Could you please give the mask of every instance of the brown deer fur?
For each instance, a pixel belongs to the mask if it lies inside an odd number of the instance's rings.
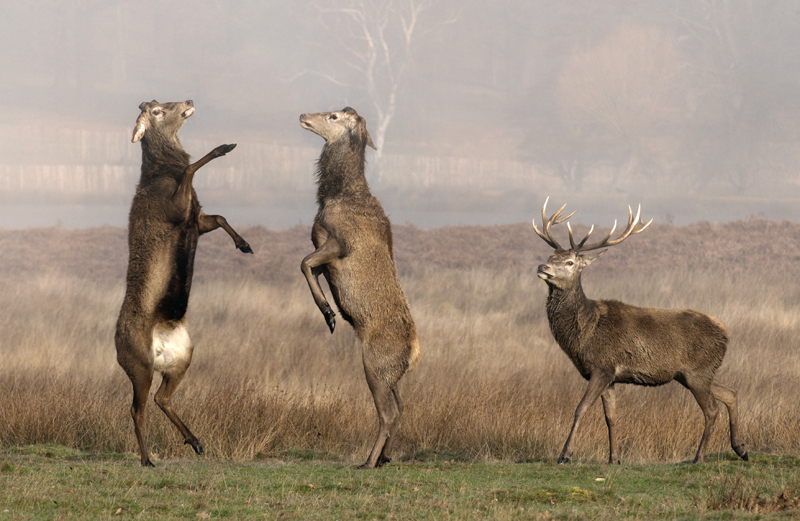
[[[136,122],[132,142],[142,142],[142,161],[141,176],[129,215],[129,261],[126,293],[117,323],[115,339],[118,361],[129,377],[133,386],[133,401],[131,412],[143,466],[152,466],[144,442],[144,409],[155,371],[162,373],[162,381],[154,400],[199,455],[203,453],[202,445],[172,410],[170,399],[190,365],[193,347],[187,331],[185,319],[192,279],[195,252],[199,235],[221,227],[233,238],[236,247],[243,252],[253,253],[248,243],[233,230],[222,216],[203,213],[192,185],[194,173],[210,161],[231,151],[236,145],[221,145],[194,164],[189,163],[190,157],[183,149],[176,133],[195,109],[192,101],[160,104],[155,101],[140,104],[141,113]]]
[[[702,462],[718,413],[717,399],[725,404],[729,414],[731,447],[746,461],[748,457],[743,444],[738,441],[738,418],[736,394],[733,390],[714,382],[715,374],[725,355],[729,334],[724,324],[717,318],[692,310],[645,308],[632,306],[613,300],[591,300],[586,297],[581,286],[581,271],[606,250],[585,254],[581,252],[619,243],[631,234],[640,232],[647,226],[631,216],[626,230],[620,238],[609,242],[611,232],[602,242],[584,247],[588,235],[578,246],[574,242],[570,228],[570,250],[564,250],[552,239],[549,226],[562,222],[569,216],[561,218],[563,207],[549,219],[543,218],[543,233],[534,227],[537,233],[556,250],[546,263],[539,266],[536,274],[547,283],[549,291],[546,308],[551,331],[558,344],[589,384],[576,410],[573,425],[558,461],[562,464],[570,459],[572,443],[582,415],[600,396],[602,400],[609,436],[609,463],[619,463],[615,426],[615,384],[622,383],[649,386],[657,386],[676,380],[692,392],[703,412],[705,419],[704,431],[694,462]]]
[[[328,282],[333,298],[343,318],[351,324],[362,343],[364,369],[379,417],[379,432],[371,453],[361,469],[377,468],[390,461],[392,444],[403,409],[397,386],[401,377],[417,365],[420,355],[419,342],[407,300],[399,284],[394,263],[391,227],[382,207],[370,191],[365,176],[365,146],[374,147],[364,119],[349,107],[340,111],[300,115],[300,125],[326,139],[318,164],[318,185],[317,200],[319,207],[312,229],[312,241],[316,250],[302,260],[301,267],[316,303],[333,334],[336,317],[321,289],[318,278],[321,273]]]

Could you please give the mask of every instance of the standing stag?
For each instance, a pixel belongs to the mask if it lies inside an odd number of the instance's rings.
[[[736,394],[733,390],[714,382],[715,374],[725,355],[729,334],[723,323],[716,318],[693,310],[646,308],[636,307],[612,300],[591,300],[586,297],[581,286],[581,271],[607,250],[586,254],[581,253],[618,244],[631,235],[642,231],[653,221],[643,224],[640,219],[640,206],[635,218],[630,208],[627,227],[618,238],[611,240],[616,224],[605,238],[594,244],[585,244],[594,228],[577,245],[573,239],[572,230],[568,222],[570,249],[564,250],[551,235],[551,226],[566,221],[573,213],[563,216],[564,205],[548,219],[546,215],[547,199],[542,210],[542,232],[533,224],[534,231],[556,251],[546,262],[538,267],[537,275],[547,283],[549,290],[546,309],[551,331],[556,341],[589,384],[576,410],[573,425],[558,461],[562,464],[570,460],[571,446],[581,418],[587,409],[600,397],[602,401],[609,434],[609,463],[620,463],[614,429],[615,403],[614,384],[621,383],[649,386],[663,385],[675,380],[691,391],[702,410],[705,418],[705,428],[694,462],[702,461],[718,415],[717,398],[727,406],[730,422],[731,447],[745,461],[749,459],[743,444],[738,441],[738,418]]]
[[[300,115],[300,125],[325,139],[317,170],[318,182],[317,200],[319,207],[312,229],[312,241],[316,250],[302,260],[301,267],[315,301],[332,334],[335,326],[335,314],[322,291],[318,278],[321,273],[328,282],[333,298],[343,318],[351,324],[362,343],[363,361],[367,382],[372,393],[379,419],[379,432],[372,450],[362,469],[370,469],[382,466],[391,460],[391,447],[404,408],[397,387],[400,377],[417,365],[420,355],[419,341],[408,303],[399,283],[394,262],[391,226],[378,200],[371,194],[365,176],[365,146],[374,147],[364,119],[348,106],[340,111]]]
[[[162,373],[162,381],[154,400],[197,453],[202,454],[204,448],[171,408],[170,399],[190,364],[193,350],[185,319],[192,279],[194,259],[199,235],[222,227],[233,239],[236,247],[243,252],[253,253],[248,243],[231,228],[223,216],[203,214],[192,184],[194,175],[199,168],[234,149],[236,145],[221,145],[192,165],[178,138],[177,132],[195,110],[193,102],[159,103],[155,100],[139,105],[141,112],[135,124],[132,142],[142,141],[141,177],[129,213],[129,261],[126,292],[116,327],[115,341],[118,361],[133,384],[133,403],[131,409],[142,465],[152,467],[144,442],[144,410],[155,371]]]

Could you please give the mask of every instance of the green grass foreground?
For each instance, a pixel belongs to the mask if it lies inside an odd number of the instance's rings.
[[[158,462],[155,469],[140,468],[137,456],[115,454],[91,454],[55,445],[35,445],[0,452],[0,519],[213,519],[217,518],[318,519],[721,519],[761,519],[797,515],[800,502],[796,488],[800,480],[800,461],[793,457],[751,455],[751,462],[742,462],[727,454],[712,454],[704,464],[657,464],[612,466],[596,463],[557,465],[551,460],[519,463],[477,463],[428,457],[426,461],[399,462],[377,471],[357,471],[353,462],[342,462],[303,452],[289,452],[273,458],[240,462],[206,459],[177,459]]]

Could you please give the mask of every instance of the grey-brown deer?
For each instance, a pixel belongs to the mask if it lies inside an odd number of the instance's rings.
[[[573,425],[557,462],[562,463],[569,461],[573,441],[583,414],[600,396],[602,400],[609,437],[609,463],[620,463],[615,428],[615,383],[626,383],[647,386],[659,386],[675,380],[691,391],[703,412],[705,427],[694,461],[702,461],[718,415],[717,399],[725,404],[729,414],[731,447],[743,459],[748,461],[748,455],[738,437],[738,415],[736,392],[715,382],[715,374],[725,355],[730,333],[718,318],[692,310],[636,307],[612,300],[591,300],[586,297],[581,286],[581,271],[607,250],[599,250],[618,244],[630,236],[646,229],[653,219],[644,224],[640,220],[641,205],[635,217],[630,207],[627,227],[617,238],[611,239],[617,222],[604,239],[592,244],[586,244],[594,228],[577,244],[568,222],[570,248],[564,250],[552,236],[551,227],[566,220],[576,212],[564,215],[565,205],[546,218],[547,199],[542,210],[543,227],[540,231],[533,222],[534,231],[555,251],[546,263],[538,266],[537,275],[547,283],[549,291],[546,308],[551,331],[556,341],[588,383],[588,387],[575,412]]]
[[[315,301],[332,334],[335,326],[335,314],[322,291],[318,278],[321,273],[327,281],[334,300],[342,316],[354,329],[362,344],[363,363],[367,382],[373,397],[379,420],[379,432],[368,459],[360,468],[369,469],[382,466],[391,460],[392,445],[403,409],[397,386],[401,377],[417,365],[420,355],[419,341],[407,300],[399,284],[394,261],[391,225],[381,205],[371,193],[365,177],[365,146],[374,147],[364,119],[351,107],[339,111],[300,115],[301,127],[320,135],[326,141],[318,162],[318,183],[317,200],[319,207],[312,228],[312,241],[316,250],[302,260],[301,267]]]
[[[152,467],[144,442],[144,411],[155,370],[161,373],[162,381],[154,400],[185,438],[185,443],[191,445],[197,454],[203,454],[203,446],[172,409],[171,397],[181,381],[191,362],[193,346],[187,331],[185,318],[191,286],[196,247],[199,235],[222,227],[232,238],[236,247],[243,252],[252,253],[249,244],[233,230],[222,216],[202,213],[192,182],[196,171],[212,160],[225,155],[235,148],[235,144],[219,146],[195,163],[189,164],[190,156],[184,151],[176,133],[195,110],[193,102],[159,103],[155,100],[139,105],[141,112],[135,124],[132,142],[142,141],[141,177],[129,214],[129,260],[126,292],[116,327],[115,341],[118,361],[130,379],[133,387],[133,403],[131,409],[142,465]]]

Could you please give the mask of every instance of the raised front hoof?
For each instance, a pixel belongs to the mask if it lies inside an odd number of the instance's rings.
[[[252,249],[249,244],[245,241],[244,240],[242,244],[237,244],[236,246],[241,252],[253,254],[254,253]]]
[[[331,310],[329,309],[324,312],[324,316],[327,324],[330,330],[331,334],[333,334],[335,327],[335,313]]]
[[[204,454],[204,450],[201,444],[198,440],[194,439],[196,440],[185,440],[184,444],[190,444],[197,455],[202,455]]]
[[[212,154],[214,158],[222,157],[231,151],[236,148],[236,144],[225,144],[217,147],[213,150],[211,154]]]

